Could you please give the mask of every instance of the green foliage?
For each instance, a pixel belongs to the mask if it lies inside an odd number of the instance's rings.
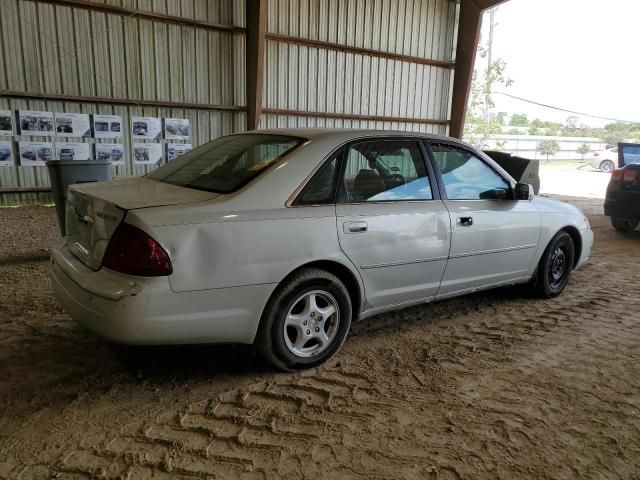
[[[610,144],[616,144],[625,140],[628,138],[625,132],[618,131],[614,131],[608,132],[606,131],[599,136],[605,143]]]
[[[488,148],[490,144],[489,140],[491,136],[500,134],[502,129],[502,125],[495,121],[487,121],[482,120],[478,122],[466,123],[464,134],[464,140],[480,149],[484,149]]]
[[[514,113],[511,118],[509,125],[512,126],[527,126],[529,123],[528,119],[526,114],[524,114]]]
[[[575,130],[579,128],[579,118],[576,116],[569,116],[566,121],[566,128],[570,130]]]
[[[576,151],[577,153],[581,155],[582,160],[584,160],[585,155],[591,151],[591,149],[589,145],[585,143],[584,143],[580,145]]]
[[[549,139],[551,140],[542,140],[537,143],[537,152],[541,154],[546,156],[547,161],[549,160],[549,156],[555,155],[559,150],[559,145],[557,141]]]
[[[542,129],[542,128],[549,129],[557,130],[563,127],[562,123],[548,121],[544,121],[537,118],[533,120],[532,120],[530,124],[531,126]]]
[[[501,59],[496,59],[484,70],[475,69],[473,74],[470,95],[470,99],[465,120],[464,139],[478,148],[487,148],[489,144],[489,137],[501,133],[502,123],[505,117],[498,115],[495,120],[491,118],[491,112],[495,105],[492,93],[495,86],[509,86],[513,81],[506,76],[506,63]],[[486,52],[483,46],[479,45],[477,54],[481,57],[486,57]]]

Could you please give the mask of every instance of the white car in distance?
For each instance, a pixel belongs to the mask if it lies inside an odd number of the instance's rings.
[[[592,167],[606,173],[610,173],[617,167],[618,163],[618,147],[613,147],[600,151],[596,151],[592,153],[592,157],[589,161]]]
[[[534,196],[531,186],[517,183],[487,155],[458,140],[429,134],[362,130],[264,130],[222,137],[204,145],[141,178],[72,185],[68,192],[66,236],[51,252],[51,271],[54,290],[66,310],[82,325],[111,341],[128,344],[252,343],[277,368],[293,370],[315,367],[334,355],[347,337],[352,321],[396,309],[504,285],[526,283],[543,298],[561,294],[573,269],[587,262],[594,237],[586,218],[575,206]]]

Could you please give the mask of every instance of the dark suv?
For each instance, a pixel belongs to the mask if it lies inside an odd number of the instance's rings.
[[[613,171],[607,189],[604,206],[605,215],[611,217],[611,222],[614,228],[619,231],[630,231],[635,229],[640,222],[640,144],[619,143],[618,148],[618,164],[622,167]]]

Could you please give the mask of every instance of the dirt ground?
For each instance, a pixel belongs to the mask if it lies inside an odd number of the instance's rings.
[[[145,348],[132,358],[78,327],[61,309],[49,291],[46,248],[57,238],[54,209],[39,207],[0,210],[0,479],[116,479],[260,478],[553,479],[640,479],[640,232],[624,235],[615,232],[602,214],[601,200],[571,199],[589,214],[597,240],[590,265],[575,273],[564,295],[547,302],[531,298],[514,289],[498,290],[383,315],[357,325],[341,352],[322,368],[298,374],[280,374],[267,369],[246,346]]]

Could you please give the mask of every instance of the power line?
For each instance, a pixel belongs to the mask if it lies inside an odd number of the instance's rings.
[[[527,99],[506,93],[502,92],[492,92],[493,94],[497,94],[505,96],[522,101],[528,103],[556,110],[588,117],[617,122],[628,123],[640,123],[635,121],[606,117],[575,111],[555,106],[550,105]]]

